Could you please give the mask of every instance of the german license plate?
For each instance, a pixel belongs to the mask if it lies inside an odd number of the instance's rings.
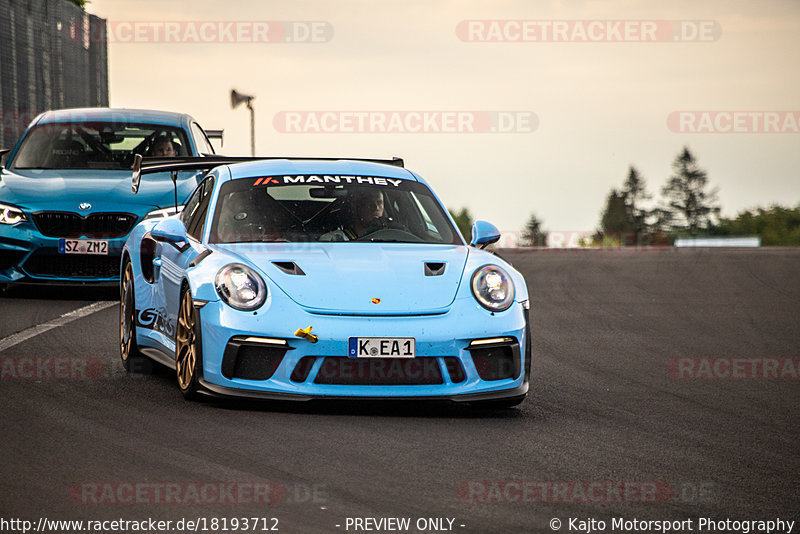
[[[59,242],[59,253],[64,254],[75,254],[98,255],[108,255],[108,240],[94,240],[60,239]]]
[[[348,356],[352,358],[415,358],[415,338],[388,338],[366,337],[350,337],[349,344]]]

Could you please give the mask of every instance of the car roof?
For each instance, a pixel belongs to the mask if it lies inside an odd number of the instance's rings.
[[[417,177],[407,169],[395,165],[365,161],[342,159],[318,160],[310,159],[275,159],[229,164],[231,179],[248,178],[260,176],[291,175],[313,175],[374,176],[417,181]]]
[[[71,109],[53,110],[42,113],[37,122],[38,124],[64,122],[112,122],[116,121],[150,123],[169,126],[180,126],[187,122],[194,121],[191,116],[181,113],[152,110],[116,108],[73,108]]]

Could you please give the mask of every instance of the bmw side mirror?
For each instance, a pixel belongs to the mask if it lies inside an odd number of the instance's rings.
[[[150,232],[153,239],[157,241],[167,242],[173,244],[181,243],[187,241],[186,230],[182,221],[176,218],[166,218],[157,223],[155,227]]]
[[[10,149],[0,149],[0,170],[3,170],[5,167],[3,163],[2,164],[3,159],[10,151]]]
[[[478,246],[482,249],[491,244],[499,241],[501,235],[497,227],[490,223],[485,221],[478,220],[473,223],[472,230],[472,239],[470,245],[473,246]]]

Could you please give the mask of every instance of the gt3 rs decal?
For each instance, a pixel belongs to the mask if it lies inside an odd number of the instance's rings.
[[[404,180],[381,177],[365,176],[316,175],[297,175],[295,176],[283,176],[261,177],[257,178],[252,186],[267,185],[311,184],[358,184],[399,187]]]
[[[174,336],[175,330],[175,324],[171,322],[167,319],[166,310],[163,308],[158,309],[154,308],[149,308],[143,310],[137,311],[137,326],[142,328],[159,331],[170,338]]]

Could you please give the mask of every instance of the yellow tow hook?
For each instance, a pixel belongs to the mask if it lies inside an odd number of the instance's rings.
[[[311,334],[312,326],[310,326],[305,329],[299,329],[293,334],[296,336],[307,340],[312,343],[316,343],[318,340],[318,336]]]

